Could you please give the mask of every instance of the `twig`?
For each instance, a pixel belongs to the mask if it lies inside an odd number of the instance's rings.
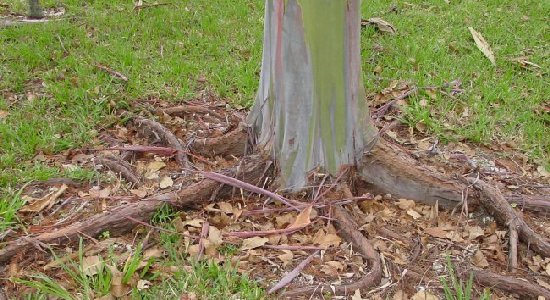
[[[327,248],[315,246],[292,245],[270,245],[266,244],[261,247],[265,248],[279,250],[324,250]]]
[[[205,178],[206,178],[222,183],[239,188],[255,193],[263,195],[271,198],[274,200],[279,201],[292,208],[297,211],[301,210],[297,207],[303,207],[307,205],[295,200],[286,199],[286,198],[282,196],[264,189],[242,181],[237,179],[226,176],[218,173],[212,172],[201,172]]]
[[[208,234],[209,230],[209,224],[208,222],[204,222],[202,228],[199,241],[199,247],[197,259],[200,260],[202,257],[204,253],[204,241],[206,238]]]
[[[106,72],[112,76],[120,79],[124,81],[124,82],[128,82],[129,81],[128,77],[123,74],[108,67],[104,65],[100,64],[96,64],[96,67]]]
[[[305,225],[281,229],[268,230],[264,231],[251,231],[231,232],[224,235],[231,236],[233,236],[241,238],[246,238],[262,236],[279,235],[284,235],[293,233],[302,229],[308,226],[309,224]]]
[[[510,246],[509,253],[509,269],[512,273],[516,273],[518,266],[518,253],[517,249],[518,239],[518,234],[517,229],[519,225],[516,219],[513,219],[509,221],[509,248]]]
[[[317,250],[317,251],[309,256],[303,261],[298,265],[290,272],[286,275],[276,284],[268,291],[268,294],[271,294],[275,292],[289,284],[293,279],[297,277],[300,273],[314,258],[319,252],[319,250]]]
[[[124,217],[129,220],[147,227],[161,231],[173,234],[180,235],[191,238],[192,239],[198,239],[198,237],[191,235],[183,233],[181,233],[171,230],[156,226],[152,225],[134,218],[129,216]]]

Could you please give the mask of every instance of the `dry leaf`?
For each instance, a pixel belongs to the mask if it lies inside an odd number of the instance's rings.
[[[485,234],[484,230],[481,227],[477,226],[469,226],[465,228],[468,233],[469,240],[470,239],[476,239],[476,238],[484,236]]]
[[[480,249],[479,251],[478,249],[472,258],[472,261],[475,266],[482,268],[488,267],[489,265],[489,264],[485,256]]]
[[[292,252],[293,251],[287,250],[281,250],[285,253],[277,256],[283,263],[283,267],[285,267],[291,262],[292,262],[294,256]]]
[[[169,176],[164,176],[160,181],[159,186],[162,190],[163,189],[173,186],[174,182],[173,181]]]
[[[166,166],[166,164],[162,161],[155,161],[157,160],[150,162],[146,167],[145,177],[148,179],[153,179],[158,178],[158,171]]]
[[[311,223],[310,218],[310,217],[312,210],[312,205],[309,205],[297,216],[295,221],[292,224],[287,227],[287,229],[296,228],[301,228],[306,226],[310,224]]]
[[[363,300],[362,295],[361,297],[361,293],[359,289],[357,289],[356,291],[355,289],[354,295],[352,295],[351,299],[354,300]]]
[[[440,238],[447,238],[447,229],[446,229],[442,227],[430,227],[432,228],[427,228],[423,231],[427,234],[433,237]]]
[[[0,110],[0,120],[1,120],[7,117],[9,114],[7,111]]]
[[[323,247],[338,246],[339,246],[341,242],[341,238],[338,235],[330,233],[328,234],[323,230],[319,230],[315,235],[313,239],[313,243]]]
[[[227,214],[232,214],[233,212],[233,208],[231,204],[227,202],[219,202],[218,205],[221,211]]]
[[[545,268],[546,273],[550,276],[550,264],[547,264]]]
[[[397,290],[393,296],[392,300],[405,300],[409,299],[406,293],[402,290]]]
[[[139,189],[131,189],[130,192],[131,193],[141,199],[142,198],[146,197],[148,192],[147,191],[146,189],[141,188]]]
[[[45,209],[49,209],[55,204],[57,200],[67,189],[67,185],[63,184],[62,186],[55,191],[50,193],[44,197],[40,199],[35,200],[31,203],[24,206],[19,210],[22,212],[39,212]]]
[[[416,206],[414,200],[400,199],[397,202],[396,200],[396,204],[400,209],[404,210],[408,210]]]
[[[101,258],[100,257],[96,255],[97,256],[92,256],[84,257],[82,263],[83,274],[90,276],[97,274],[99,271],[103,262]]]
[[[146,280],[139,280],[136,287],[139,291],[146,289],[147,289],[151,286],[151,282]]]
[[[422,217],[421,216],[417,211],[416,211],[412,209],[410,209],[407,211],[407,215],[411,216],[414,220],[416,220]]]
[[[249,250],[257,248],[262,246],[266,244],[269,240],[268,238],[260,237],[254,237],[250,238],[244,239],[241,247],[241,250]]]
[[[468,27],[469,31],[470,31],[475,42],[478,48],[490,61],[496,67],[496,63],[494,55],[489,45],[481,34],[475,30],[471,27]]]
[[[330,276],[336,277],[339,273],[340,272],[344,270],[344,266],[341,262],[335,261],[327,261],[321,268],[321,272],[322,272]]]
[[[392,34],[395,34],[397,31],[393,25],[386,21],[380,18],[376,17],[372,18],[369,18],[366,22],[362,20],[362,25],[373,25],[381,32]]]

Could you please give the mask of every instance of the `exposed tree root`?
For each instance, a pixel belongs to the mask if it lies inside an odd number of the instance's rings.
[[[6,264],[14,255],[31,249],[36,243],[50,245],[55,244],[59,245],[78,240],[83,235],[95,237],[107,229],[115,237],[130,231],[134,228],[135,224],[127,219],[130,218],[144,222],[148,222],[155,212],[164,202],[178,208],[191,207],[209,200],[211,195],[219,186],[218,182],[208,179],[204,179],[176,192],[161,194],[133,203],[115,208],[109,211],[94,215],[83,221],[77,222],[65,227],[58,228],[35,236],[26,236],[11,242],[4,248],[0,250],[0,264]],[[243,160],[238,167],[234,167],[223,172],[227,176],[240,177],[243,181],[254,183],[265,174],[265,160],[258,156],[252,156]],[[226,185],[217,192],[220,197],[229,195],[233,189]]]
[[[380,284],[382,273],[380,258],[378,254],[362,233],[357,230],[358,226],[350,215],[342,208],[338,206],[333,206],[333,216],[336,220],[336,225],[341,236],[353,245],[353,249],[362,255],[367,261],[369,265],[370,271],[358,281],[350,284],[338,286],[321,285],[299,288],[287,291],[282,296],[289,298],[295,298],[299,296],[329,293],[333,292],[338,295],[348,295],[353,294],[355,290],[366,290]]]
[[[221,120],[224,119],[224,116],[204,106],[199,105],[186,104],[182,105],[178,105],[180,106],[171,107],[163,110],[161,111],[169,115],[174,115],[181,116],[187,114],[192,114],[196,113],[201,114],[210,115],[217,118]]]
[[[134,121],[135,121],[138,127],[144,127],[150,130],[152,132],[145,132],[148,133],[152,133],[159,139],[168,146],[178,151],[175,155],[176,160],[182,167],[186,168],[190,168],[190,163],[186,155],[187,152],[182,145],[176,136],[168,129],[161,124],[155,121],[148,119],[140,117],[134,117]]]
[[[490,214],[495,217],[496,221],[503,225],[507,225],[508,224],[516,226],[519,239],[530,247],[536,252],[546,257],[550,257],[550,243],[530,228],[525,222],[514,210],[504,198],[497,187],[496,188],[483,181],[477,181],[473,185],[480,190],[482,197],[480,197],[481,203]]]
[[[132,166],[127,162],[116,158],[116,157],[105,156],[103,157],[97,157],[93,160],[97,163],[102,165],[115,172],[119,174],[127,181],[133,184],[137,184],[140,182],[140,178],[132,171]]]
[[[466,185],[443,177],[441,174],[436,174],[432,171],[425,169],[396,146],[386,142],[381,138],[374,148],[369,154],[365,156],[363,164],[359,168],[359,175],[365,180],[384,193],[390,193],[395,196],[418,201],[431,205],[437,203],[441,207],[452,209],[462,202],[463,198],[462,191],[466,189]]]
[[[540,295],[546,299],[550,299],[550,291],[538,285],[525,280],[523,280],[509,276],[500,275],[489,271],[478,269],[474,269],[473,272],[475,281],[480,285],[501,290],[512,294],[516,294],[520,296],[520,299],[537,299]]]
[[[241,128],[243,127],[239,125],[236,129],[223,136],[212,138],[202,138],[194,140],[190,147],[192,152],[199,153],[204,156],[213,157],[220,155],[229,156],[233,155],[238,157],[243,156],[246,152],[248,140],[248,134]]]

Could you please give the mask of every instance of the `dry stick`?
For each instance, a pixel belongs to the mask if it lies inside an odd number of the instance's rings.
[[[113,171],[120,174],[121,176],[129,182],[137,185],[140,181],[139,176],[135,175],[130,164],[124,161],[117,159],[113,157],[96,157],[94,160],[99,164],[103,165]]]
[[[124,234],[134,229],[134,222],[128,222],[127,216],[146,223],[163,204],[169,203],[180,209],[192,207],[208,201],[211,193],[219,187],[219,183],[209,179],[205,179],[175,192],[170,192],[154,196],[141,201],[122,205],[108,211],[103,212],[61,228],[32,236],[25,236],[9,242],[0,251],[0,264],[4,264],[17,254],[31,249],[34,244],[65,244],[71,242],[78,241],[81,232],[93,237],[99,236],[103,231],[108,230],[113,237]],[[239,170],[239,175],[251,182],[257,181],[265,171],[266,158],[259,156],[252,156],[244,159],[239,168],[235,167],[225,170],[226,175],[235,175]],[[230,187],[224,187],[219,192],[220,196],[229,196],[232,190]]]
[[[298,265],[290,272],[286,275],[276,284],[268,291],[268,294],[271,294],[275,292],[289,284],[293,279],[297,277],[300,273],[313,259],[319,252],[319,250],[317,250],[317,251],[309,256],[303,261]]]
[[[323,250],[327,248],[325,247],[312,246],[302,245],[270,245],[266,244],[260,247],[271,249],[280,250]]]
[[[199,241],[199,249],[197,258],[199,261],[202,257],[204,252],[205,245],[204,247],[204,240],[207,236],[209,232],[209,224],[208,222],[204,222],[202,228]]]
[[[111,75],[124,81],[127,82],[129,81],[128,77],[123,74],[112,69],[104,65],[100,64],[96,64],[96,67],[110,74]]]
[[[535,299],[540,296],[544,297],[546,299],[550,299],[550,291],[538,285],[525,280],[520,279],[509,276],[504,276],[493,272],[475,268],[473,270],[474,280],[479,284],[483,286],[494,288],[507,292],[511,294],[516,294],[520,296],[520,299]]]
[[[300,208],[308,205],[295,200],[288,199],[282,196],[264,189],[242,181],[237,179],[213,172],[202,172],[203,176],[206,178],[239,188],[255,193],[263,195],[271,198],[274,200],[279,201],[292,208],[300,212]]]
[[[509,269],[512,273],[516,273],[518,266],[518,253],[517,249],[518,239],[518,234],[517,230],[518,226],[518,223],[515,218],[509,221],[509,235],[510,233],[509,241],[510,245],[509,254]]]
[[[312,223],[308,223],[308,224],[295,227],[293,227],[282,229],[277,229],[262,231],[248,231],[234,232],[230,232],[224,235],[230,236],[233,236],[241,238],[246,238],[263,236],[278,235],[287,235],[293,233],[302,229],[306,227]]]
[[[333,208],[333,215],[336,220],[335,224],[337,227],[340,235],[347,241],[353,245],[354,249],[366,259],[371,269],[370,271],[357,281],[350,284],[333,287],[329,285],[315,286],[294,289],[285,292],[283,296],[294,299],[299,296],[318,294],[323,294],[327,292],[349,295],[358,289],[362,290],[366,290],[379,284],[381,279],[382,273],[381,264],[379,255],[373,247],[363,235],[362,233],[357,230],[360,227],[354,222],[352,217],[342,208],[337,206]]]
[[[175,155],[176,160],[181,166],[185,168],[189,168],[190,164],[185,153],[187,152],[179,141],[177,137],[168,129],[161,124],[155,121],[148,119],[140,117],[135,117],[138,127],[143,125],[157,134],[160,139],[169,146],[177,151]]]
[[[485,208],[496,220],[499,224],[513,224],[517,229],[519,239],[530,247],[539,254],[545,257],[550,257],[550,244],[542,237],[530,228],[525,222],[514,210],[504,198],[500,192],[500,190],[483,181],[477,181],[474,186],[479,189],[482,194],[480,198],[481,203]]]

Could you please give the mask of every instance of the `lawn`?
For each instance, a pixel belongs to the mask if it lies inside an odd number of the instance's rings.
[[[136,100],[154,98],[178,102],[200,97],[206,92],[228,100],[235,105],[247,107],[253,102],[260,68],[262,33],[263,1],[257,0],[195,0],[177,1],[136,11],[131,1],[113,0],[80,1],[74,0],[43,0],[46,9],[66,10],[60,20],[0,28],[0,197],[0,231],[17,224],[17,210],[22,204],[18,191],[23,183],[54,177],[68,177],[79,180],[89,180],[95,176],[94,170],[68,168],[50,163],[43,157],[91,144],[101,129],[120,122],[114,116],[114,111],[133,107]],[[400,79],[418,87],[420,91],[409,98],[402,121],[413,128],[422,122],[429,135],[437,136],[442,142],[459,141],[483,145],[504,144],[525,154],[533,163],[550,168],[550,109],[548,71],[550,58],[549,31],[550,2],[533,0],[439,1],[363,1],[363,18],[382,17],[397,29],[397,35],[382,34],[373,27],[363,29],[363,70],[367,93],[376,94]],[[492,65],[476,47],[467,27],[473,27],[485,37],[496,57],[496,66]],[[26,0],[0,0],[0,16],[26,13]],[[461,80],[463,92],[456,96],[430,92],[426,87],[440,86],[455,80]],[[127,82],[100,69],[99,64],[129,77]]]

